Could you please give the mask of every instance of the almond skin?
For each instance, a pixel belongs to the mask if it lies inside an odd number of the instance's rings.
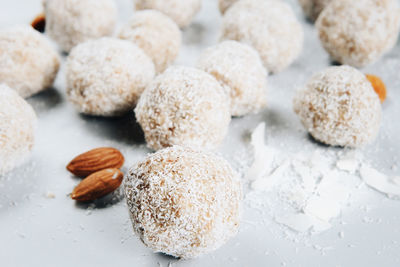
[[[31,26],[36,30],[41,33],[44,33],[45,29],[46,22],[45,15],[44,13],[41,13],[31,22]]]
[[[123,178],[123,174],[120,170],[116,169],[105,169],[92,174],[83,180],[76,186],[71,194],[71,198],[77,201],[81,202],[85,202],[92,201],[99,198],[104,196],[114,191],[121,185]]]
[[[79,155],[72,160],[67,166],[67,170],[73,174],[79,177],[85,177],[95,172],[109,168],[115,168],[119,169],[124,163],[124,158],[120,151],[114,148],[104,147],[100,148],[97,148],[84,153]]]

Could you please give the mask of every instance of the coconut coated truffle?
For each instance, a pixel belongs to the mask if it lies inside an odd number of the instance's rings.
[[[242,194],[240,182],[237,175],[225,160],[210,153],[201,152],[175,146],[161,150],[151,155],[131,168],[125,180],[125,193],[134,231],[146,246],[157,252],[162,252],[179,258],[192,258],[216,250],[237,233],[239,225]]]
[[[294,100],[294,109],[304,126],[315,139],[323,143],[334,146],[359,147],[367,144],[373,141],[377,135],[379,130],[381,118],[381,108],[380,101],[371,84],[364,74],[353,68],[348,66],[335,66],[313,75],[306,85],[305,88],[297,93]]]
[[[225,41],[217,45],[209,48],[203,52],[198,63],[198,67],[214,76],[231,97],[231,114],[234,116],[241,116],[250,113],[255,113],[266,107],[267,79],[267,73],[257,52],[251,46],[234,41]]]
[[[4,84],[0,84],[0,175],[4,174],[22,163],[29,156],[34,144],[34,138],[37,119],[34,111],[30,105],[14,90]]]
[[[247,0],[240,0],[231,6],[226,12],[223,18],[222,29],[222,40],[230,39],[242,42],[253,46],[259,53],[267,70],[274,73],[282,71],[292,63],[301,52],[303,44],[303,30],[301,25],[298,21],[290,5],[283,1]]]
[[[76,46],[71,52],[67,60],[66,71],[67,92],[68,98],[80,112],[90,115],[107,116],[116,116],[121,115],[133,109],[140,95],[149,82],[152,80],[155,74],[154,65],[151,60],[140,48],[128,41],[108,37],[104,37],[97,40],[89,41]]]
[[[213,149],[222,142],[227,133],[228,126],[230,122],[230,104],[229,97],[214,77],[203,71],[193,68],[178,66],[171,66],[162,74],[157,77],[146,89],[141,96],[135,110],[136,118],[143,129],[148,146],[155,150],[174,145],[178,145],[206,149]]]
[[[179,53],[182,37],[181,31],[174,21],[162,13],[155,10],[145,10],[136,12],[130,20],[121,30],[119,34],[119,38],[131,41],[141,48],[148,56],[152,58],[154,64],[157,72],[161,73],[175,60]]]
[[[398,36],[400,23],[400,10],[396,0],[359,0],[355,1],[341,0],[337,0],[328,5],[323,11],[317,20],[316,25],[319,33],[319,37],[325,50],[329,53],[332,59],[342,64],[346,64],[356,67],[362,67],[372,63],[379,59],[382,55],[392,49],[396,42]]]
[[[117,9],[114,0],[43,0],[46,20],[46,33],[60,46],[63,51],[68,52],[75,46],[80,43],[105,36],[109,36],[113,33],[117,19]]]
[[[319,15],[322,11],[332,0],[299,0],[299,2],[302,8],[304,13],[308,19],[309,19],[313,22],[317,19]]]
[[[150,9],[154,9],[159,11],[170,17],[173,20],[182,28],[188,26],[191,22],[193,18],[201,8],[201,0],[133,0],[136,10]]]
[[[5,83],[19,93],[21,97],[26,98],[52,86],[58,71],[60,62],[58,54],[47,39],[41,34],[36,31],[31,27],[26,25],[22,25],[0,30],[0,83]]]

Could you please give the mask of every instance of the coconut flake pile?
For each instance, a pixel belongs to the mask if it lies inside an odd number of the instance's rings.
[[[240,181],[237,175],[224,159],[213,154],[176,146],[164,149],[148,156],[142,161],[131,168],[125,180],[125,193],[134,230],[146,246],[157,252],[161,252],[181,258],[192,258],[215,250],[224,244],[229,239],[237,233],[239,225],[242,191]]]
[[[374,189],[391,197],[400,197],[400,182],[399,177],[389,177],[371,167],[363,161],[362,155],[354,150],[340,151],[339,154],[332,151],[315,150],[310,153],[291,154],[271,147],[265,144],[264,138],[265,124],[261,123],[253,132],[251,138],[251,143],[254,149],[254,159],[253,163],[245,174],[246,179],[249,180],[250,192],[246,194],[245,201],[247,205],[254,208],[265,207],[262,203],[266,203],[271,217],[278,223],[284,225],[297,232],[318,233],[328,230],[332,227],[332,221],[340,215],[342,211],[350,202],[352,197],[364,183]]]

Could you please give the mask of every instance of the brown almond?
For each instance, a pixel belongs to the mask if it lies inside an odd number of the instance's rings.
[[[45,15],[44,13],[41,13],[31,22],[31,26],[36,30],[41,33],[44,33],[45,29],[46,22]]]
[[[67,170],[77,176],[81,177],[85,177],[95,172],[109,168],[119,168],[123,165],[124,161],[124,157],[120,151],[114,148],[106,147],[97,148],[84,153],[79,155],[72,160],[67,166]]]
[[[92,201],[99,198],[104,196],[114,191],[121,185],[123,178],[123,174],[120,170],[116,169],[105,169],[92,174],[83,180],[76,186],[71,194],[71,198],[80,202]]]

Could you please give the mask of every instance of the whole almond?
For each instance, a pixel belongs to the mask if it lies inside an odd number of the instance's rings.
[[[120,168],[124,162],[124,158],[120,151],[114,148],[106,147],[94,149],[79,155],[72,160],[67,166],[67,170],[77,176],[81,177],[85,177],[95,172],[109,168]]]
[[[76,186],[71,194],[71,198],[78,201],[83,202],[92,201],[96,199],[104,196],[114,191],[121,185],[123,178],[123,174],[120,170],[116,169],[105,169],[92,174],[83,180]]]
[[[40,33],[44,33],[45,29],[46,22],[45,15],[44,13],[40,13],[31,23],[31,26],[36,30],[40,32]]]

